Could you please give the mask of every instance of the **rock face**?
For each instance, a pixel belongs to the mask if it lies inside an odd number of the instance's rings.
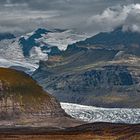
[[[0,41],[3,40],[8,39],[12,39],[16,37],[12,34],[10,33],[9,33],[0,33]]]
[[[140,103],[139,102],[140,96],[139,92],[140,90],[139,86],[140,82],[140,74],[139,70],[140,68],[139,61],[140,63],[139,50],[139,42],[137,38],[139,33],[124,32],[118,29],[110,33],[102,33],[84,41],[73,44],[68,46],[67,50],[63,51],[58,55],[54,56],[49,56],[49,60],[45,62],[41,61],[40,66],[35,72],[33,76],[44,88],[55,96],[62,102],[69,102],[87,105],[92,105],[102,107],[130,107],[135,108],[140,107]],[[110,40],[113,44],[113,40],[117,39],[116,43],[111,45],[107,45],[103,44],[105,39],[107,43],[110,42],[106,40],[110,37]],[[120,34],[125,41],[118,37],[116,36]],[[126,40],[131,37],[132,37],[130,41],[126,42]],[[95,46],[95,43],[100,44]],[[91,43],[88,43],[90,39]],[[98,37],[98,42],[96,41]]]
[[[55,118],[68,117],[68,115],[61,109],[60,105],[56,100],[56,99],[44,91],[43,90],[34,80],[27,75],[21,72],[16,71],[11,69],[0,68],[0,124],[7,125],[8,123],[11,124],[23,124],[27,122],[35,122],[40,120],[44,120],[49,118],[51,119]]]
[[[139,87],[138,85],[139,83],[136,78],[129,69],[131,69],[125,66],[115,65],[107,65],[109,66],[105,66],[95,69],[97,68],[90,68],[82,70],[82,68],[78,70],[77,67],[69,71],[65,69],[63,69],[59,71],[59,67],[52,68],[50,72],[50,67],[46,67],[46,71],[45,69],[43,69],[36,71],[35,75],[33,75],[44,87],[47,90],[60,100],[58,101],[65,102],[69,102],[83,104],[88,105],[92,105],[102,107],[139,107]],[[60,68],[62,68],[62,64],[61,66]]]
[[[35,46],[40,46],[38,45],[40,44],[35,41],[43,36],[41,35],[48,34],[46,33],[51,32],[45,29],[40,29],[42,28],[38,29],[37,29],[34,34],[30,36],[30,37],[26,39],[23,37],[22,36],[19,40],[20,45],[22,46],[23,54],[23,55],[27,57],[28,56],[30,55],[30,50]]]

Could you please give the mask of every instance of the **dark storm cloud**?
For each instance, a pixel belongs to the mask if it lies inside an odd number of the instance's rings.
[[[134,18],[134,16],[139,15],[139,11],[136,7],[132,5],[133,4],[139,3],[139,0],[0,0],[0,31],[23,32],[27,32],[39,27],[60,28],[74,28],[78,30],[79,31],[90,32],[95,33],[105,29],[105,28],[110,29],[120,24],[127,23],[124,21],[130,21],[130,19]],[[130,9],[128,15],[125,12],[124,5],[125,5]],[[133,27],[138,28],[138,24]],[[132,20],[135,21],[139,21],[138,19]],[[135,9],[136,8],[136,11],[132,10],[133,8]],[[114,18],[118,19],[117,22]],[[128,25],[124,27],[127,27],[131,25]],[[113,8],[114,10],[110,9]],[[115,10],[116,12],[113,11]],[[110,28],[107,27],[109,26]]]
[[[97,11],[101,10],[103,8],[114,5],[118,4],[122,4],[126,3],[126,4],[134,2],[136,2],[136,0],[1,0],[0,3],[3,4],[13,4],[13,5],[17,4],[21,5],[26,3],[31,9],[46,10],[66,10],[65,12],[67,12],[67,10],[72,10],[71,9],[71,8],[77,10],[83,9],[88,11],[92,10]]]

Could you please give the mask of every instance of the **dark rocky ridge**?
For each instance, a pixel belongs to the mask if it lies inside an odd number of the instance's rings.
[[[138,91],[136,95],[134,92],[134,86],[137,82],[133,76],[132,76],[127,67],[116,65],[118,66],[113,66],[109,65],[111,66],[106,66],[96,69],[90,69],[75,71],[67,71],[63,70],[56,72],[58,70],[52,69],[52,73],[50,72],[48,67],[48,73],[46,69],[46,71],[38,73],[34,77],[39,80],[41,85],[42,84],[46,90],[50,91],[59,101],[76,103],[104,107],[139,107],[138,101],[139,97]]]
[[[0,33],[0,41],[6,39],[14,39],[15,37],[13,34],[9,33]]]
[[[59,47],[54,46],[50,46],[50,45],[41,41],[37,41],[37,40],[42,38],[42,37],[47,35],[48,33],[55,32],[63,32],[63,29],[62,31],[60,30],[49,30],[41,28],[40,28],[36,30],[33,34],[26,38],[27,37],[23,37],[19,38],[19,44],[22,48],[23,52],[23,54],[25,57],[29,57],[30,56],[30,52],[33,47],[40,47],[42,51],[44,51],[49,55],[53,55],[60,54],[61,51],[57,48]]]
[[[23,52],[24,56],[28,57],[31,49],[33,48],[31,47],[38,46],[40,45],[36,42],[36,39],[38,39],[42,37],[42,34],[46,34],[51,31],[48,30],[39,28],[39,29],[36,30],[34,34],[33,32],[33,35],[32,35],[26,39],[23,37],[22,36],[19,40],[19,44],[21,45]]]

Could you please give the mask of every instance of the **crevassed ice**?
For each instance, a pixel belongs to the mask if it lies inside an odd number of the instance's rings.
[[[87,106],[75,104],[69,103],[61,103],[62,108],[70,115],[75,118],[78,119],[92,123],[93,122],[103,122],[120,123],[137,124],[139,124],[140,122],[140,109],[138,108],[134,109],[124,108],[100,108],[91,106]]]

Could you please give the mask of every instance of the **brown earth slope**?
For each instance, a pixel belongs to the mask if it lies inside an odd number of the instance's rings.
[[[13,70],[12,69],[0,68],[0,126],[15,125],[23,125],[44,126],[63,127],[68,126],[66,127],[72,126],[77,124],[77,122],[67,115],[61,107],[57,100],[42,89],[34,80],[24,73]]]
[[[128,125],[118,124],[100,123],[97,123],[93,124],[88,124],[80,126],[73,128],[68,128],[64,130],[55,129],[51,128],[22,128],[10,129],[12,128],[6,129],[0,129],[0,139],[3,140],[140,140],[140,125]]]

